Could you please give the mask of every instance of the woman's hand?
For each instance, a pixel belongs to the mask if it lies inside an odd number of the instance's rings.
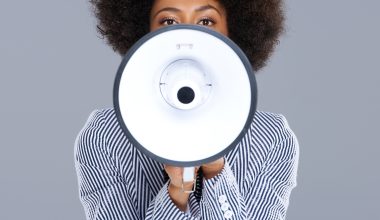
[[[170,179],[170,183],[168,189],[169,195],[173,202],[180,210],[185,212],[187,208],[189,193],[183,191],[192,191],[194,184],[194,182],[183,182],[183,167],[177,167],[168,165],[164,165],[165,170],[168,175]],[[209,179],[214,177],[220,173],[224,167],[224,157],[217,160],[207,164],[201,165],[203,173],[205,179]],[[198,171],[199,167],[196,167],[194,176]]]
[[[182,183],[183,185],[183,190],[187,191],[191,190],[193,186],[193,182],[184,182],[183,184],[183,167],[177,167],[168,165],[164,165],[165,170],[168,175],[170,179],[170,184],[172,187],[182,189]],[[195,167],[195,171],[194,176],[195,176],[199,168],[200,167]]]
[[[169,195],[173,202],[180,210],[185,212],[187,208],[188,199],[190,194],[183,191],[189,191],[193,189],[194,183],[195,182],[183,182],[183,167],[176,167],[168,165],[164,165],[165,170],[168,175],[170,179],[170,183],[168,189]],[[195,168],[195,172],[196,174],[199,168]]]
[[[202,165],[201,167],[202,167],[203,174],[205,179],[210,179],[216,176],[221,172],[224,167],[224,159],[223,157],[219,159],[210,163]]]

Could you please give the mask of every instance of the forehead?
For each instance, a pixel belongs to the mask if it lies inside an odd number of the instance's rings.
[[[155,0],[154,2],[152,11],[159,10],[162,8],[169,7],[175,8],[186,11],[187,10],[193,10],[202,6],[209,5],[219,9],[223,9],[222,5],[221,5],[219,0]]]

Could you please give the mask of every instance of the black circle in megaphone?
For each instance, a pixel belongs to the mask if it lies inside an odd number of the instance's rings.
[[[221,34],[210,29],[196,25],[172,25],[149,33],[143,37],[130,48],[124,57],[118,69],[114,84],[113,95],[114,106],[117,119],[122,129],[132,144],[142,152],[153,159],[165,164],[169,164],[175,166],[182,166],[186,167],[197,166],[214,161],[222,157],[235,147],[237,146],[240,141],[247,132],[252,123],[257,104],[257,88],[255,76],[250,63],[248,59],[242,51],[233,41]],[[197,31],[208,34],[222,41],[231,48],[240,60],[245,69],[250,87],[250,104],[247,117],[238,134],[234,139],[234,140],[224,146],[219,152],[200,158],[188,160],[178,160],[172,157],[170,158],[152,152],[149,147],[142,144],[131,130],[127,121],[124,120],[122,111],[120,105],[120,84],[125,69],[133,57],[139,50],[142,46],[154,38],[165,33],[179,30],[190,30]],[[196,97],[192,88],[185,86],[178,90],[177,95],[179,101],[184,104],[191,104]],[[218,110],[220,111],[214,113],[223,121],[223,109]],[[143,118],[145,113],[148,109],[141,109],[141,117]],[[149,65],[149,60],[145,60],[141,65]],[[144,138],[150,138],[148,133]],[[224,63],[220,61],[220,65],[224,65]],[[137,74],[144,74],[142,71]],[[235,108],[239,108],[239,106],[234,106]],[[179,130],[175,132],[183,132]],[[164,131],[156,131],[159,132],[166,132]],[[174,136],[177,134],[171,134]]]
[[[177,97],[180,102],[184,104],[188,104],[192,102],[194,100],[195,96],[194,90],[191,88],[186,86],[184,87],[183,87],[178,90]]]

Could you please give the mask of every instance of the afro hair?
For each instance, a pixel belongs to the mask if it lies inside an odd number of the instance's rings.
[[[244,51],[251,63],[254,70],[258,70],[265,66],[278,41],[280,35],[283,31],[284,21],[283,7],[282,0],[220,0],[227,12],[227,18],[229,37]],[[149,32],[149,22],[150,13],[154,0],[90,0],[94,10],[95,15],[98,20],[97,28],[99,33],[106,39],[108,44],[117,52],[121,55],[125,55],[130,47],[140,38]]]

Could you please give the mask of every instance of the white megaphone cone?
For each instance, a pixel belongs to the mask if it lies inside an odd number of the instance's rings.
[[[128,52],[119,67],[114,86],[114,104],[117,117],[122,128],[134,146],[147,155],[161,163],[184,167],[183,182],[194,181],[194,167],[217,160],[235,147],[251,124],[256,109],[257,95],[256,81],[250,63],[242,51],[228,38],[205,27],[189,25],[174,25],[149,33],[137,42]]]

